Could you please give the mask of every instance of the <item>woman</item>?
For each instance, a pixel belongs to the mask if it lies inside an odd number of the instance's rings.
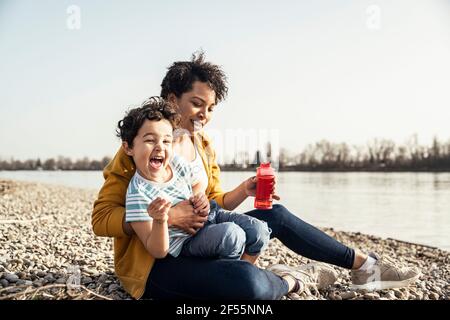
[[[124,221],[125,192],[135,169],[133,161],[120,149],[104,171],[105,182],[94,205],[92,216],[92,226],[96,235],[114,237],[115,271],[125,289],[135,298],[173,299],[178,298],[205,299],[278,299],[289,292],[299,292],[313,286],[320,288],[334,282],[336,276],[333,269],[323,264],[313,264],[303,268],[292,268],[285,266],[274,266],[267,271],[241,260],[205,259],[182,257],[168,257],[156,260],[147,253],[139,239]],[[162,83],[161,96],[176,106],[182,118],[182,127],[188,131],[195,146],[190,160],[195,161],[196,153],[201,157],[204,167],[200,173],[207,186],[205,193],[210,200],[214,200],[226,210],[234,210],[248,197],[255,196],[256,184],[255,177],[249,178],[229,192],[223,192],[220,185],[220,170],[216,162],[216,156],[209,140],[200,130],[210,121],[216,104],[225,99],[227,93],[226,78],[219,66],[204,61],[204,56],[201,52],[190,61],[176,62],[170,67]],[[245,214],[267,222],[272,231],[271,236],[277,238],[290,249],[307,258],[328,263],[352,270],[352,279],[354,287],[367,289],[405,286],[417,279],[420,273],[414,268],[399,268],[384,262],[374,254],[367,255],[346,246],[298,218],[282,205],[274,205],[270,211],[253,210]],[[197,214],[189,202],[185,201],[170,209],[169,224],[193,234],[204,225],[206,217]],[[273,190],[275,200],[279,198]]]

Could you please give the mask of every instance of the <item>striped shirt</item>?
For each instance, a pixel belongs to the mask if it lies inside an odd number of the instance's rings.
[[[144,178],[136,171],[128,186],[126,197],[126,222],[139,222],[152,220],[147,211],[149,204],[158,197],[171,201],[172,207],[181,201],[189,199],[192,195],[192,186],[198,182],[196,177],[193,175],[191,167],[181,156],[174,155],[169,164],[172,170],[172,177],[168,182],[160,183],[154,182]],[[180,253],[184,242],[191,235],[180,229],[169,226],[169,253],[176,258]]]

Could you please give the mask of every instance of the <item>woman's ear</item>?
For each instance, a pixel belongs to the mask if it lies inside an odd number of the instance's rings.
[[[124,150],[127,155],[132,156],[134,155],[133,149],[129,147],[128,143],[125,141],[123,141],[122,144],[122,146]]]
[[[168,102],[172,104],[178,108],[178,99],[174,93],[169,93],[171,94],[168,94],[167,98]]]

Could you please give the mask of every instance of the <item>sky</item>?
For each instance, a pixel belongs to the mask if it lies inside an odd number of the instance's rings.
[[[114,155],[121,142],[115,136],[115,127],[127,109],[139,105],[146,97],[160,94],[160,84],[168,66],[175,61],[188,60],[195,51],[202,49],[209,61],[221,65],[228,77],[229,93],[227,100],[217,107],[207,130],[213,138],[221,157],[234,155],[239,149],[256,148],[269,137],[278,149],[283,147],[296,153],[309,144],[323,139],[351,144],[364,144],[375,138],[386,138],[402,144],[416,132],[421,143],[430,144],[434,135],[443,141],[450,141],[450,0],[344,1],[102,1],[44,1],[0,0],[0,159],[50,158],[58,156],[100,158]]]

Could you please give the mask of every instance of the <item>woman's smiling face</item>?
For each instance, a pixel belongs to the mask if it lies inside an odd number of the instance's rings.
[[[205,82],[195,81],[192,86],[192,90],[184,93],[178,98],[173,93],[169,94],[168,99],[169,101],[178,107],[178,111],[181,116],[181,126],[186,129],[191,133],[201,130],[212,118],[212,113],[216,104],[216,94]]]

